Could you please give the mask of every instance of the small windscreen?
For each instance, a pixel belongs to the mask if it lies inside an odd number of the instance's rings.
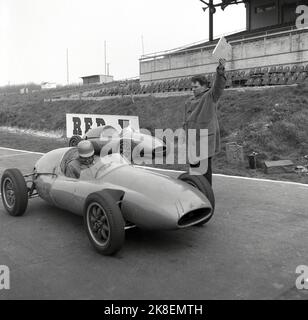
[[[60,167],[62,173],[64,173],[68,163],[73,160],[78,158],[78,150],[75,146],[74,148],[70,148],[64,155],[61,162]]]

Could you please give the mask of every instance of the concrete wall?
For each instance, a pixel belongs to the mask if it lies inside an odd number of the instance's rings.
[[[243,70],[263,66],[302,64],[308,64],[308,29],[294,30],[278,34],[235,41],[231,42],[233,49],[232,56],[232,60],[227,62],[226,68],[229,70]],[[152,82],[191,76],[198,74],[214,73],[218,62],[212,58],[213,45],[196,51],[186,52],[180,55],[168,55],[164,57],[152,58],[152,60],[140,60],[140,81],[142,85]]]
[[[113,76],[107,75],[100,75],[100,83],[108,83],[113,82]]]

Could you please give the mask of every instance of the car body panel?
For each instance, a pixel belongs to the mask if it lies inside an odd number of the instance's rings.
[[[184,215],[195,210],[202,209],[212,210],[211,205],[205,195],[191,185],[163,174],[131,165],[119,154],[113,154],[103,157],[95,156],[94,165],[82,171],[79,179],[68,178],[63,174],[61,166],[67,154],[74,152],[76,148],[61,148],[46,154],[36,163],[34,173],[34,183],[39,195],[48,202],[60,208],[70,211],[79,215],[83,214],[86,199],[92,193],[107,190],[120,190],[124,192],[124,196],[121,200],[121,211],[125,220],[143,228],[156,229],[176,229],[190,225],[179,226],[178,221]]]

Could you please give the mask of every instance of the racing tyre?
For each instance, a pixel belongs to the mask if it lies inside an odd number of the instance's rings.
[[[125,223],[120,209],[118,205],[115,201],[109,194],[94,193],[89,195],[85,203],[84,216],[84,221],[86,229],[86,232],[91,243],[98,252],[105,255],[111,255],[117,252],[123,245],[125,237]]]
[[[200,176],[194,175],[190,175],[187,173],[185,173],[181,175],[177,178],[187,183],[200,190],[207,198],[211,204],[212,208],[212,213],[208,218],[197,224],[199,226],[203,225],[209,221],[212,217],[214,213],[215,207],[215,199],[212,187],[211,186],[205,177],[201,175]]]
[[[25,212],[27,207],[28,201],[28,189],[24,178],[20,170],[13,168],[15,169],[9,169],[5,170],[2,176],[1,181],[1,195],[4,207],[8,213],[12,216],[22,216]]]
[[[78,144],[82,139],[80,136],[72,136],[69,141],[69,147],[76,147]]]

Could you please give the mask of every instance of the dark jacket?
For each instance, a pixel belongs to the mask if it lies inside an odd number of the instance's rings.
[[[196,97],[194,96],[187,101],[185,105],[185,112],[184,127],[187,131],[187,129],[208,129],[208,157],[212,157],[220,151],[220,134],[219,125],[217,117],[217,103],[222,94],[225,87],[226,79],[224,69],[225,67],[219,66],[216,72],[216,76],[213,85],[211,89],[206,88],[200,95]]]

